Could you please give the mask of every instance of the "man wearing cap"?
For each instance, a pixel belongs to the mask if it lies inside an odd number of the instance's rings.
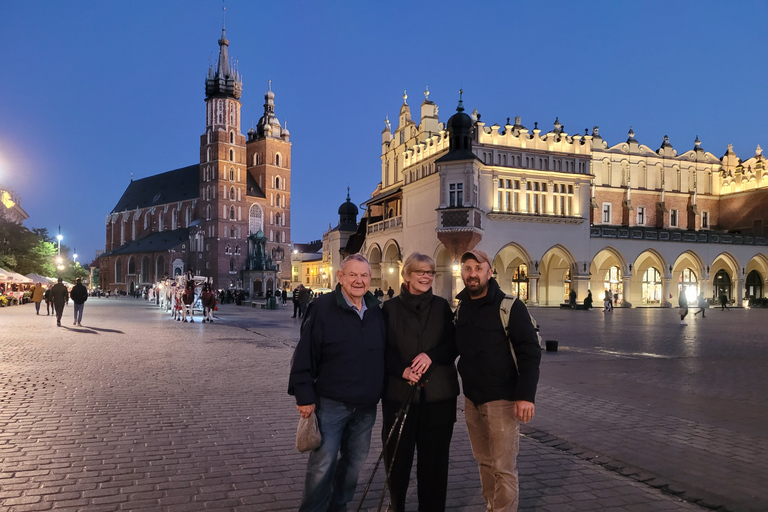
[[[461,274],[465,287],[457,296],[461,303],[457,311],[456,326],[456,340],[459,357],[458,369],[461,376],[465,398],[465,415],[473,454],[478,463],[483,497],[487,504],[487,511],[500,512],[512,512],[518,509],[518,476],[516,461],[519,445],[519,422],[526,423],[534,417],[534,403],[539,374],[541,351],[536,333],[525,304],[520,300],[515,300],[509,313],[508,332],[505,332],[500,316],[500,307],[505,295],[492,275],[492,263],[487,254],[480,250],[471,250],[461,256]],[[515,351],[517,370],[511,350]]]

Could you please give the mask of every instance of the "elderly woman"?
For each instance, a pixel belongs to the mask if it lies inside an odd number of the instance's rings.
[[[385,463],[391,472],[389,485],[391,502],[389,511],[403,511],[415,449],[418,449],[417,476],[419,512],[441,511],[445,509],[450,442],[456,417],[456,398],[460,391],[454,363],[456,356],[452,310],[446,300],[431,293],[435,272],[435,261],[427,255],[414,253],[406,258],[402,273],[404,281],[398,296],[384,303],[383,310],[387,327],[387,342],[385,355],[387,382],[382,405],[384,443],[398,412],[413,386],[417,386],[396,454],[394,454],[398,427],[385,449]]]

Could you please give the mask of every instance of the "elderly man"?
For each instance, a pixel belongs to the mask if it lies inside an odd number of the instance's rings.
[[[456,297],[461,301],[456,320],[456,342],[460,357],[458,365],[465,397],[465,416],[473,454],[479,465],[482,493],[487,505],[486,511],[501,512],[513,512],[518,510],[518,475],[516,464],[519,445],[519,422],[526,423],[534,416],[534,401],[538,381],[541,352],[536,332],[526,307],[521,300],[515,300],[508,313],[508,327],[506,333],[500,317],[500,310],[505,294],[492,276],[491,260],[485,252],[473,249],[461,256],[461,274],[465,287]]]
[[[301,326],[300,340],[296,348],[289,380],[289,393],[295,396],[300,416],[307,417],[314,411],[317,416],[322,439],[322,445],[310,453],[302,501],[299,510],[303,512],[344,511],[355,492],[359,472],[369,452],[371,433],[376,417],[377,404],[383,393],[384,375],[385,322],[378,302],[368,290],[371,276],[370,264],[363,256],[356,254],[345,258],[336,274],[339,282],[334,292],[322,295],[310,303]]]

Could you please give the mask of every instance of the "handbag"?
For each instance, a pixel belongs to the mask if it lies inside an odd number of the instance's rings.
[[[322,442],[322,438],[319,430],[317,418],[314,411],[306,418],[300,417],[296,435],[296,447],[298,451],[302,453],[314,450],[320,446]]]

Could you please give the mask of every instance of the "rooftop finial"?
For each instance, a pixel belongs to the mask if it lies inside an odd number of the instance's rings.
[[[427,85],[424,92],[425,97],[425,101],[428,101],[429,99],[429,95],[430,93]]]
[[[463,100],[463,88],[459,90],[460,96],[459,103],[457,107],[457,112],[462,112],[464,111]]]
[[[350,198],[350,188],[351,187],[347,186],[347,196],[346,200],[348,201],[352,200]]]
[[[407,105],[407,99],[408,97],[407,92],[408,91],[404,90],[403,97],[403,104],[406,105]]]
[[[268,85],[268,90],[271,91],[271,80],[270,78]]]

